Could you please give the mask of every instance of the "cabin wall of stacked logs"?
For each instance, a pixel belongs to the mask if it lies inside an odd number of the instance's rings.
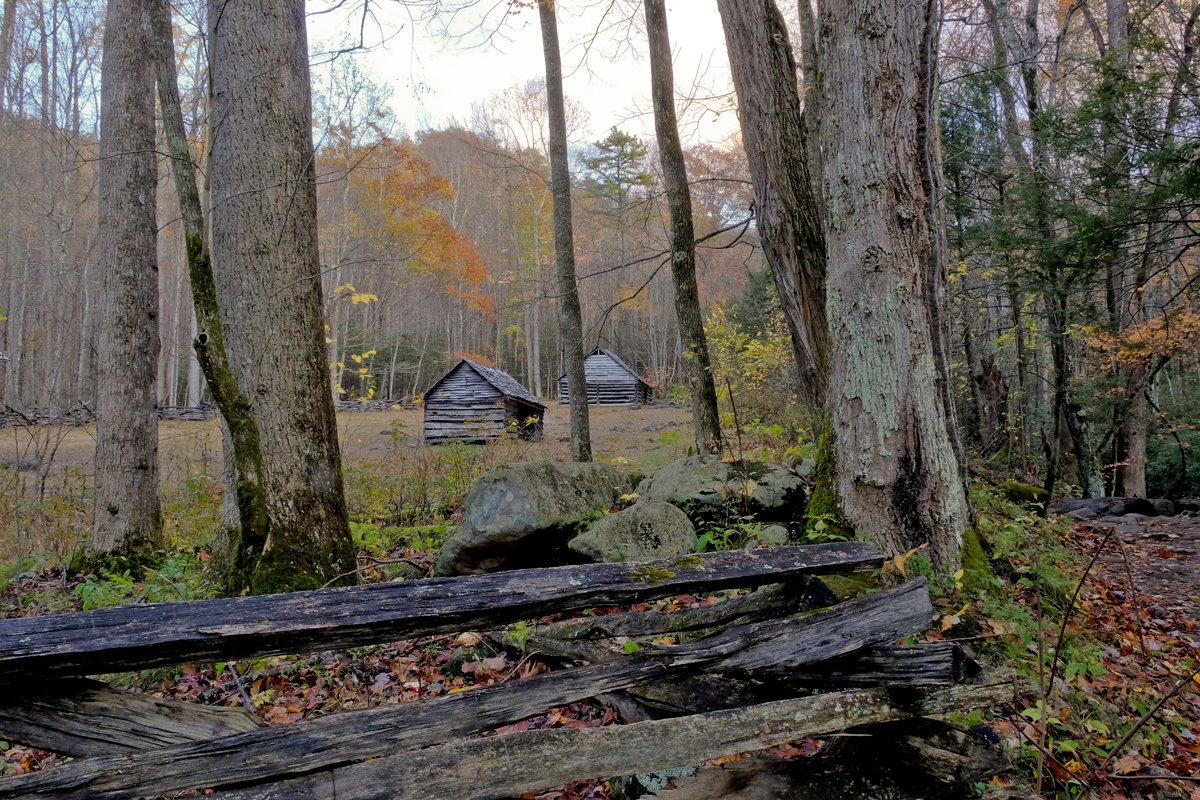
[[[626,405],[636,403],[649,403],[652,398],[652,391],[648,384],[605,355],[599,354],[587,357],[585,364],[589,405]],[[569,391],[565,375],[559,379],[559,402],[564,405],[569,404]]]
[[[509,419],[517,422],[517,432],[521,439],[540,439],[544,430],[541,410],[501,392],[472,369],[460,369],[443,379],[425,398],[423,433],[425,444],[470,440],[484,441],[497,439],[507,432]],[[532,418],[537,418],[531,423],[526,423]]]
[[[1013,677],[984,671],[952,642],[896,646],[929,626],[933,609],[923,579],[806,614],[794,613],[820,604],[813,576],[878,568],[883,558],[864,543],[846,543],[719,553],[641,564],[603,564],[382,584],[262,597],[125,607],[0,622],[0,738],[72,755],[75,761],[36,773],[0,779],[0,798],[128,798],[204,788],[223,798],[478,798],[519,795],[576,780],[660,770],[852,729],[869,733],[882,723],[1015,701]],[[341,712],[283,726],[265,727],[243,708],[215,708],[121,693],[81,676],[136,668],[323,651],[467,630],[483,631],[491,642],[553,665],[584,660],[588,665],[397,705]],[[534,730],[467,739],[563,705],[600,696],[632,723],[584,730]],[[559,612],[628,605],[668,597],[764,586],[720,603],[676,612],[614,613],[540,626],[517,642],[509,625]],[[950,782],[986,778],[1004,759],[938,753],[939,770],[952,763]],[[634,654],[616,654],[605,642],[619,636],[643,637],[691,631],[688,642],[674,645],[646,644]]]

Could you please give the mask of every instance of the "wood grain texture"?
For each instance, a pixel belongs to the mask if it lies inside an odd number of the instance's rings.
[[[262,728],[264,723],[246,709],[207,706],[118,691],[104,683],[88,679],[68,679],[24,688],[19,692],[8,692],[0,712],[0,738],[75,757],[113,755],[140,750],[150,750],[188,742],[207,740]]]
[[[559,729],[529,731],[463,741],[385,758],[263,786],[234,789],[220,796],[238,800],[477,800],[493,797],[517,796],[574,780],[653,771],[773,746],[816,735],[840,731],[850,727],[1015,701],[1017,687],[1009,675],[983,685],[953,687],[929,691],[853,690],[632,725],[573,730]]]
[[[804,578],[764,588],[747,595],[731,598],[714,605],[670,611],[625,612],[569,619],[547,625],[539,625],[534,630],[537,637],[545,639],[553,638],[573,641],[612,638],[620,636],[636,637],[659,633],[691,631],[722,626],[744,624],[778,617],[795,610],[800,604],[805,585]]]
[[[530,717],[549,708],[601,694],[705,672],[753,671],[765,662],[796,666],[912,634],[927,627],[932,609],[923,580],[885,592],[863,597],[818,614],[741,627],[683,646],[646,648],[636,656],[615,656],[611,662],[414,702],[343,713],[264,730],[142,754],[94,759],[0,782],[0,800],[21,797],[52,797],[68,800],[116,798],[159,794],[199,787],[212,788],[244,783],[265,783],[482,732]]]
[[[589,405],[624,405],[649,402],[652,398],[652,389],[633,369],[613,353],[602,348],[597,348],[584,360],[584,365]],[[570,399],[567,377],[564,373],[559,380],[558,387],[560,404],[567,405]]]
[[[194,661],[231,660],[371,644],[405,638],[498,626],[555,612],[632,603],[679,594],[763,585],[798,576],[876,568],[883,562],[876,550],[861,542],[844,542],[810,546],[707,554],[640,564],[596,564],[343,588],[256,597],[243,597],[189,603],[132,606],[37,618],[0,620],[0,684],[20,682],[33,673],[45,678],[147,668]]]
[[[947,641],[907,645],[875,647],[843,657],[814,664],[802,671],[766,669],[762,674],[780,677],[789,683],[803,686],[849,688],[889,686],[896,687],[938,686],[950,683],[975,682],[983,675],[982,667],[965,653],[959,645]]]

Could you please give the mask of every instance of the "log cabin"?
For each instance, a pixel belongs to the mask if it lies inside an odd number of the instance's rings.
[[[546,406],[510,375],[500,370],[480,364],[469,359],[463,359],[424,393],[423,439],[427,445],[453,441],[477,442],[497,439],[512,428],[521,439],[541,440]]]
[[[648,383],[639,377],[637,373],[611,351],[597,347],[585,360],[585,372],[588,391],[588,401],[590,405],[628,405],[638,403],[648,403],[652,398],[652,390]],[[559,404],[568,405],[570,400],[566,374],[559,378]]]

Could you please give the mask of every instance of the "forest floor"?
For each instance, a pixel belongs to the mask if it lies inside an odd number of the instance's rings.
[[[1093,554],[1099,553],[1061,630],[1079,645],[1057,667],[1044,707],[1038,697],[1028,697],[1022,707],[988,709],[960,722],[986,722],[1009,744],[1021,781],[1029,781],[1039,747],[1046,754],[1043,797],[1115,800],[1200,800],[1200,782],[1133,779],[1162,773],[1192,779],[1200,774],[1200,677],[1191,671],[1200,663],[1200,518],[1182,517],[1059,526],[1052,545],[1064,554],[1065,584],[1058,605],[1063,608]],[[347,709],[408,701],[536,674],[548,668],[538,661],[515,662],[502,653],[455,674],[447,666],[460,638],[450,635],[391,643],[346,653],[329,652],[241,662],[218,671],[211,663],[109,677],[114,683],[159,696],[218,705],[247,704],[269,724],[281,724]],[[938,611],[961,616],[964,624],[934,624],[926,639],[966,637],[985,663],[1000,663],[1004,651],[1022,661],[1027,674],[1038,648],[1029,638],[1036,618],[1046,653],[1052,651],[1062,618],[1029,580],[1057,556],[1034,550],[1013,560],[998,601],[969,600],[950,587],[937,601]],[[686,454],[692,435],[690,411],[678,407],[593,409],[592,435],[595,452],[631,470],[647,473]],[[346,463],[387,470],[409,458],[447,456],[416,444],[421,418],[419,410],[338,415]],[[9,617],[81,609],[96,576],[68,576],[58,567],[20,576],[0,588],[0,613]],[[220,433],[215,423],[162,422],[161,447],[173,481],[219,473]],[[507,444],[492,457],[504,461],[566,456],[567,410],[553,405],[548,411],[543,442]],[[504,730],[620,724],[612,711],[586,702],[552,710]],[[88,427],[56,431],[55,479],[89,470],[95,430]],[[61,763],[60,756],[0,741],[0,775],[27,772]],[[597,778],[527,796],[546,800],[597,800],[611,796],[608,782]],[[1035,523],[1026,511],[1010,507],[981,511],[1026,543]],[[22,436],[49,439],[51,433],[0,431],[0,462],[21,466]],[[681,596],[634,609],[674,610],[714,602],[706,596]],[[362,562],[365,581],[389,579],[378,563],[381,553],[364,550]],[[404,548],[385,554],[431,564],[432,553]],[[810,740],[778,752],[786,756],[814,752],[821,744]],[[147,595],[140,583],[127,589],[125,602]],[[1125,732],[1137,726],[1135,736],[1107,759]],[[1038,723],[1042,717],[1049,723],[1044,745]],[[236,669],[247,691],[244,697],[230,669]]]

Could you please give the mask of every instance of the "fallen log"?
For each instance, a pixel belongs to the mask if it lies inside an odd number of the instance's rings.
[[[933,610],[922,578],[894,589],[853,600],[824,612],[733,629],[715,637],[686,645],[667,647],[601,664],[409,703],[348,712],[147,753],[95,758],[0,781],[0,799],[50,797],[62,800],[120,798],[269,781],[479,733],[524,719],[550,708],[600,694],[660,681],[672,675],[752,669],[766,658],[798,665],[914,634],[927,626]]]
[[[799,579],[760,589],[748,595],[728,599],[714,605],[671,611],[626,612],[577,618],[536,627],[535,634],[539,640],[554,639],[572,641],[625,637],[634,638],[656,634],[696,631],[725,626],[733,626],[777,618],[800,608],[813,609],[832,605],[835,601],[818,604],[808,598],[822,596],[814,585],[820,578],[805,576]],[[820,587],[827,596],[828,591],[821,583]]]
[[[201,741],[262,728],[266,724],[246,709],[207,706],[121,692],[101,682],[85,679],[64,679],[25,687],[19,692],[9,692],[0,711],[0,738],[75,757],[107,755],[165,747],[186,742]]]
[[[851,729],[852,737],[837,738],[812,757],[785,759],[758,757],[720,765],[701,767],[695,776],[675,779],[677,788],[647,795],[658,800],[776,800],[784,797],[811,800],[901,800],[964,796],[964,786],[1012,769],[1000,745],[993,744],[969,729],[930,719],[918,718]]]
[[[804,738],[841,731],[855,726],[1015,701],[1016,683],[1008,676],[999,682],[932,690],[853,690],[670,719],[588,729],[555,729],[528,731],[456,742],[281,781],[270,785],[236,788],[218,796],[232,800],[472,800],[525,794],[570,781],[634,772],[649,772],[739,753],[764,749]]]
[[[845,657],[812,663],[800,673],[789,668],[755,670],[753,682],[737,673],[717,675],[695,675],[632,688],[616,695],[605,695],[605,703],[612,705],[626,722],[709,711],[796,696],[806,689],[893,688],[933,687],[975,682],[981,679],[984,669],[953,642],[935,642],[906,646],[881,646],[868,648]],[[633,703],[622,702],[621,695]]]
[[[958,645],[951,641],[877,647],[840,658],[812,664],[803,671],[768,668],[761,671],[760,676],[776,677],[790,684],[808,687],[865,688],[879,686],[933,686],[969,682],[979,679],[983,669]]]
[[[856,541],[809,546],[714,553],[645,563],[601,564],[515,571],[487,575],[419,580],[263,596],[132,606],[42,617],[0,620],[0,684],[18,682],[29,674],[47,678],[139,669],[197,661],[233,660],[357,646],[434,634],[491,628],[560,611],[629,604],[671,595],[756,586],[810,574],[854,571],[878,567],[883,559],[872,547]]]

